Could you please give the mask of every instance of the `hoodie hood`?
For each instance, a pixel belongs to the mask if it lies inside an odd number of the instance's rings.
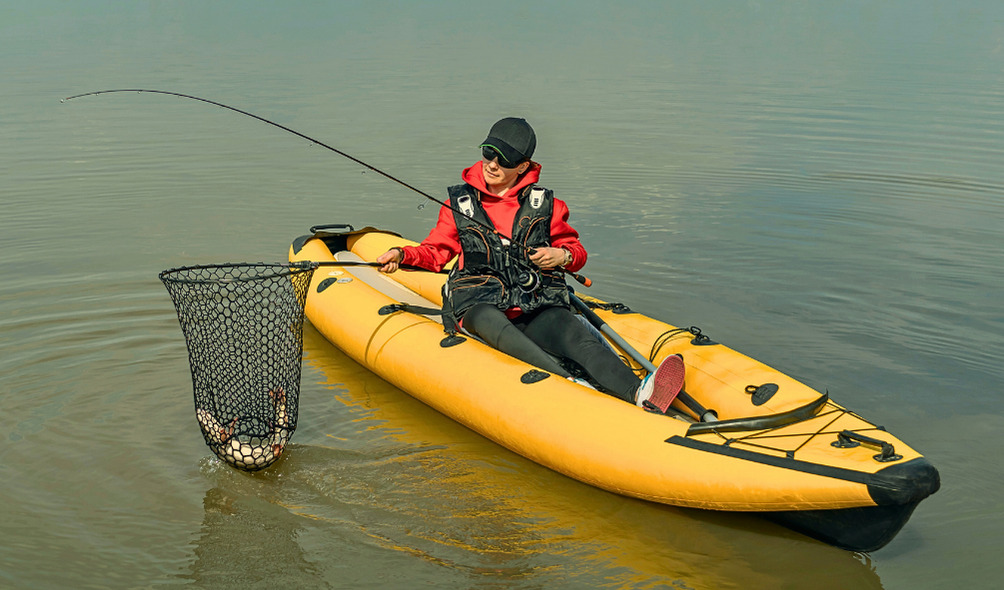
[[[504,199],[518,194],[529,185],[534,184],[539,180],[541,165],[532,161],[529,169],[518,179],[516,184],[508,191],[506,197],[500,197],[489,190],[484,179],[483,174],[482,162],[478,161],[477,163],[463,170],[462,175],[462,180],[475,188],[482,193],[483,196],[493,197],[497,199]]]

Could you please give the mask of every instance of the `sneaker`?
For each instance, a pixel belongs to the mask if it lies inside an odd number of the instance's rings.
[[[592,384],[585,380],[574,376],[570,376],[566,378],[566,379],[574,383],[587,387],[587,388],[595,390],[595,388]]]
[[[654,373],[650,373],[642,381],[638,389],[636,405],[650,411],[665,414],[674,400],[683,388],[685,373],[685,367],[682,356],[677,354],[666,357]]]

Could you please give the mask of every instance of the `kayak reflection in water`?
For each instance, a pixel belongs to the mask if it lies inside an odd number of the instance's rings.
[[[682,384],[683,360],[678,356],[667,357],[656,372],[641,380],[591,329],[572,314],[563,271],[575,272],[583,267],[588,257],[575,229],[568,223],[569,210],[565,202],[554,197],[552,191],[537,185],[542,165],[531,159],[536,146],[535,132],[525,119],[509,117],[495,123],[481,146],[481,161],[463,170],[462,183],[448,188],[449,206],[441,208],[436,226],[419,246],[394,247],[377,258],[381,272],[394,273],[403,264],[439,272],[453,257],[460,257],[448,279],[444,295],[444,321],[461,327],[497,349],[537,367],[568,378],[573,378],[551,355],[567,359],[579,365],[603,391],[654,412],[665,413]]]

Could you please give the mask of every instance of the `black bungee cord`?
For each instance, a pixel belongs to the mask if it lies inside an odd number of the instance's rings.
[[[504,238],[497,228],[488,225],[463,212],[444,201],[436,198],[421,190],[343,151],[288,127],[244,110],[211,100],[191,95],[169,91],[146,89],[110,89],[79,94],[67,97],[59,101],[64,103],[70,100],[90,96],[115,93],[127,93],[131,92],[169,95],[201,102],[217,106],[255,119],[295,135],[344,157],[466,218],[483,228],[499,236]],[[540,280],[536,275],[537,269],[529,268],[525,279],[522,272],[519,279],[520,287],[532,292]],[[587,287],[591,285],[591,280],[586,277],[562,268],[561,270],[572,277],[581,284]],[[517,266],[527,266],[521,261],[516,259]]]

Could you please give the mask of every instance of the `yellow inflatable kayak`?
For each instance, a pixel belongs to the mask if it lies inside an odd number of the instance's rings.
[[[614,333],[613,347],[639,350],[656,364],[670,354],[681,354],[686,366],[685,392],[698,406],[712,411],[717,420],[701,422],[701,412],[677,402],[668,416],[651,413],[578,383],[542,371],[495,350],[467,335],[448,336],[431,309],[440,306],[444,274],[402,271],[387,276],[365,266],[322,266],[314,275],[306,302],[306,318],[334,345],[377,375],[437,410],[499,444],[557,472],[611,492],[669,505],[713,510],[757,512],[804,534],[849,550],[872,551],[884,546],[904,525],[919,502],[939,489],[939,474],[929,461],[890,433],[786,375],[710,339],[693,329],[684,329],[583,296],[592,313]],[[319,230],[293,241],[289,261],[372,261],[392,246],[415,244],[391,232],[342,226],[335,231]],[[626,362],[642,372],[639,362],[624,354]]]

